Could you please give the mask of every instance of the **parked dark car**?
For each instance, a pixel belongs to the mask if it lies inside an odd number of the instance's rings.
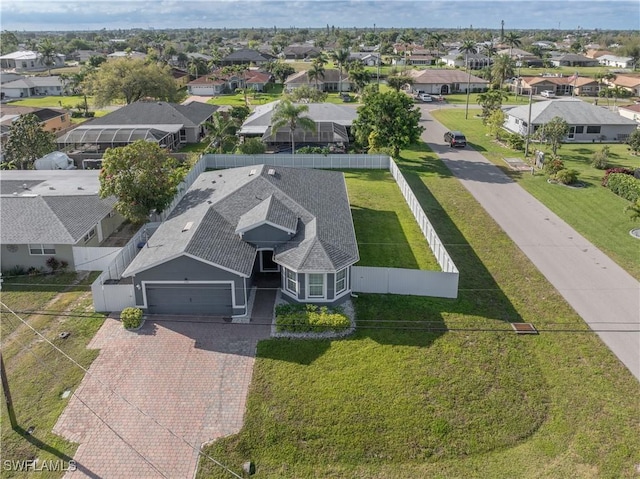
[[[458,131],[449,131],[444,134],[444,141],[448,143],[452,147],[465,147],[467,143],[466,138],[462,132]]]

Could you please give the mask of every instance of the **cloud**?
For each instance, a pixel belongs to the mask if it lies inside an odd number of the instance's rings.
[[[291,27],[323,27],[328,24],[343,28],[364,27],[433,28],[499,28],[502,19],[508,29],[524,29],[557,28],[560,22],[562,28],[591,28],[637,30],[640,11],[640,2],[626,0],[611,2],[583,0],[544,1],[482,1],[460,0],[437,1],[373,0],[307,0],[303,1],[257,0],[236,1],[232,0],[195,1],[173,0],[2,0],[2,30],[58,30],[152,28],[194,28]]]

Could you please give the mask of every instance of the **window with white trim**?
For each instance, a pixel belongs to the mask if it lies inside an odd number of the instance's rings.
[[[297,294],[298,290],[298,286],[297,275],[293,270],[285,269],[285,289],[292,293]]]
[[[341,270],[336,273],[335,282],[335,294],[337,295],[343,292],[347,289],[347,268]]]
[[[95,236],[96,232],[95,226],[85,235],[83,239],[85,243]]]
[[[56,253],[55,246],[51,244],[29,244],[29,251],[31,255],[55,255]]]
[[[308,298],[324,298],[324,280],[325,274],[311,273],[307,275],[308,283]]]

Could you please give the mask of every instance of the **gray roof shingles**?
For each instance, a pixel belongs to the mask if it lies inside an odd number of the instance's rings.
[[[269,166],[257,165],[202,173],[170,216],[158,229],[149,242],[150,247],[142,250],[123,274],[130,276],[183,254],[188,254],[247,276],[251,274],[256,253],[255,247],[243,241],[236,231],[240,222],[245,220],[247,225],[262,218],[270,218],[277,224],[292,226],[295,219],[297,232],[289,242],[276,248],[275,260],[287,267],[301,271],[325,272],[338,270],[355,263],[359,258],[345,181],[342,172],[278,167],[275,175],[268,175]],[[192,220],[195,225],[185,232],[184,225]],[[264,201],[271,198],[266,208]]]
[[[118,109],[104,116],[91,121],[90,125],[145,125],[160,124],[164,125],[173,124],[181,124],[185,126],[192,127],[199,125],[206,120],[217,110],[216,106],[198,102],[193,102],[187,105],[182,105],[165,102],[139,101]]]
[[[562,117],[569,125],[628,125],[635,124],[634,121],[623,117],[604,108],[596,106],[575,98],[553,100],[543,101],[532,104],[531,109],[531,124],[544,124],[556,117]],[[519,106],[506,110],[507,114],[525,121],[527,120],[529,113],[529,106]]]

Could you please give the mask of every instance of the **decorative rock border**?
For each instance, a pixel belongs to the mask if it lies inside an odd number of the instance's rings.
[[[317,333],[309,332],[297,333],[277,331],[275,312],[275,307],[280,304],[284,304],[288,303],[282,298],[280,290],[278,291],[274,305],[271,327],[271,338],[277,338],[300,339],[337,339],[346,337],[352,334],[356,330],[355,313],[353,303],[350,298],[340,305],[344,313],[350,320],[350,327],[343,331],[337,332],[330,332],[332,331]]]
[[[630,229],[629,233],[631,236],[637,239],[640,239],[640,228],[635,228],[631,230]]]
[[[548,177],[547,182],[547,183],[551,184],[555,184],[574,189],[579,189],[584,188],[586,187],[585,183],[581,182],[577,182],[572,184],[565,184],[556,180],[549,178]]]

